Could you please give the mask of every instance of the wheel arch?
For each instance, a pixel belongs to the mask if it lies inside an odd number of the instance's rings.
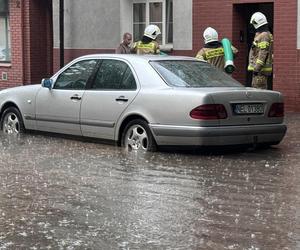
[[[2,118],[3,113],[6,109],[10,107],[15,107],[21,114],[21,112],[19,108],[14,102],[10,101],[6,102],[1,108],[0,113],[0,118]]]
[[[3,132],[3,126],[5,119],[6,113],[11,114],[8,112],[12,112],[15,116],[17,118],[13,118],[13,120],[17,120],[13,123],[14,124],[9,126],[14,126],[14,128],[10,128],[9,130],[13,130],[15,132],[8,132],[7,130],[7,133],[24,133],[26,130],[21,112],[19,108],[14,102],[8,101],[1,107],[0,114],[0,128]],[[8,110],[7,112],[5,111]]]
[[[131,121],[136,119],[140,119],[145,121],[145,122],[149,123],[147,119],[143,116],[138,114],[132,114],[128,116],[122,121],[122,122],[118,130],[117,139],[117,145],[120,146],[121,146],[121,141],[123,132],[127,124]]]

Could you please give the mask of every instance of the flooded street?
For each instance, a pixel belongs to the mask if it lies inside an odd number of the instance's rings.
[[[20,137],[8,137],[0,134],[0,249],[235,249],[257,250],[270,249],[300,250],[300,114],[287,115],[288,133],[283,142],[277,146],[267,149],[235,151],[221,153],[179,152],[135,153],[110,145],[36,134],[26,134]]]

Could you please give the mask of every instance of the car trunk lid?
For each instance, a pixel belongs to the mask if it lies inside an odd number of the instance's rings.
[[[250,88],[245,88],[243,89],[225,89],[215,90],[212,92],[210,94],[215,104],[222,104],[225,106],[227,113],[227,119],[223,119],[219,120],[220,126],[241,125],[252,125],[265,124],[280,123],[283,121],[283,117],[269,117],[269,113],[272,103],[282,103],[282,98],[280,92],[270,91],[266,91],[258,90]]]

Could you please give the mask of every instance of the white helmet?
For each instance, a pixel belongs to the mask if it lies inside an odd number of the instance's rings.
[[[266,16],[262,13],[261,12],[257,12],[253,14],[250,20],[250,24],[252,24],[253,25],[255,29],[257,29],[262,26],[266,24],[268,24]]]
[[[145,28],[144,32],[144,36],[146,36],[154,40],[159,34],[161,34],[160,28],[156,25],[149,25]]]
[[[207,28],[206,28],[203,34],[205,44],[215,41],[218,41],[218,34],[216,30],[210,27],[209,27]]]

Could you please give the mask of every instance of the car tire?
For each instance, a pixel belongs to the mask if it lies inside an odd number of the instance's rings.
[[[121,141],[121,145],[126,148],[130,150],[136,150],[149,151],[153,152],[157,150],[157,146],[155,140],[149,127],[146,121],[145,121],[141,119],[137,119],[130,121],[126,126],[123,132]]]
[[[1,121],[0,122],[2,132],[6,134],[17,134],[24,133],[25,131],[25,129],[21,113],[20,112],[17,108],[13,107],[8,107],[10,108],[5,109],[1,117]]]

